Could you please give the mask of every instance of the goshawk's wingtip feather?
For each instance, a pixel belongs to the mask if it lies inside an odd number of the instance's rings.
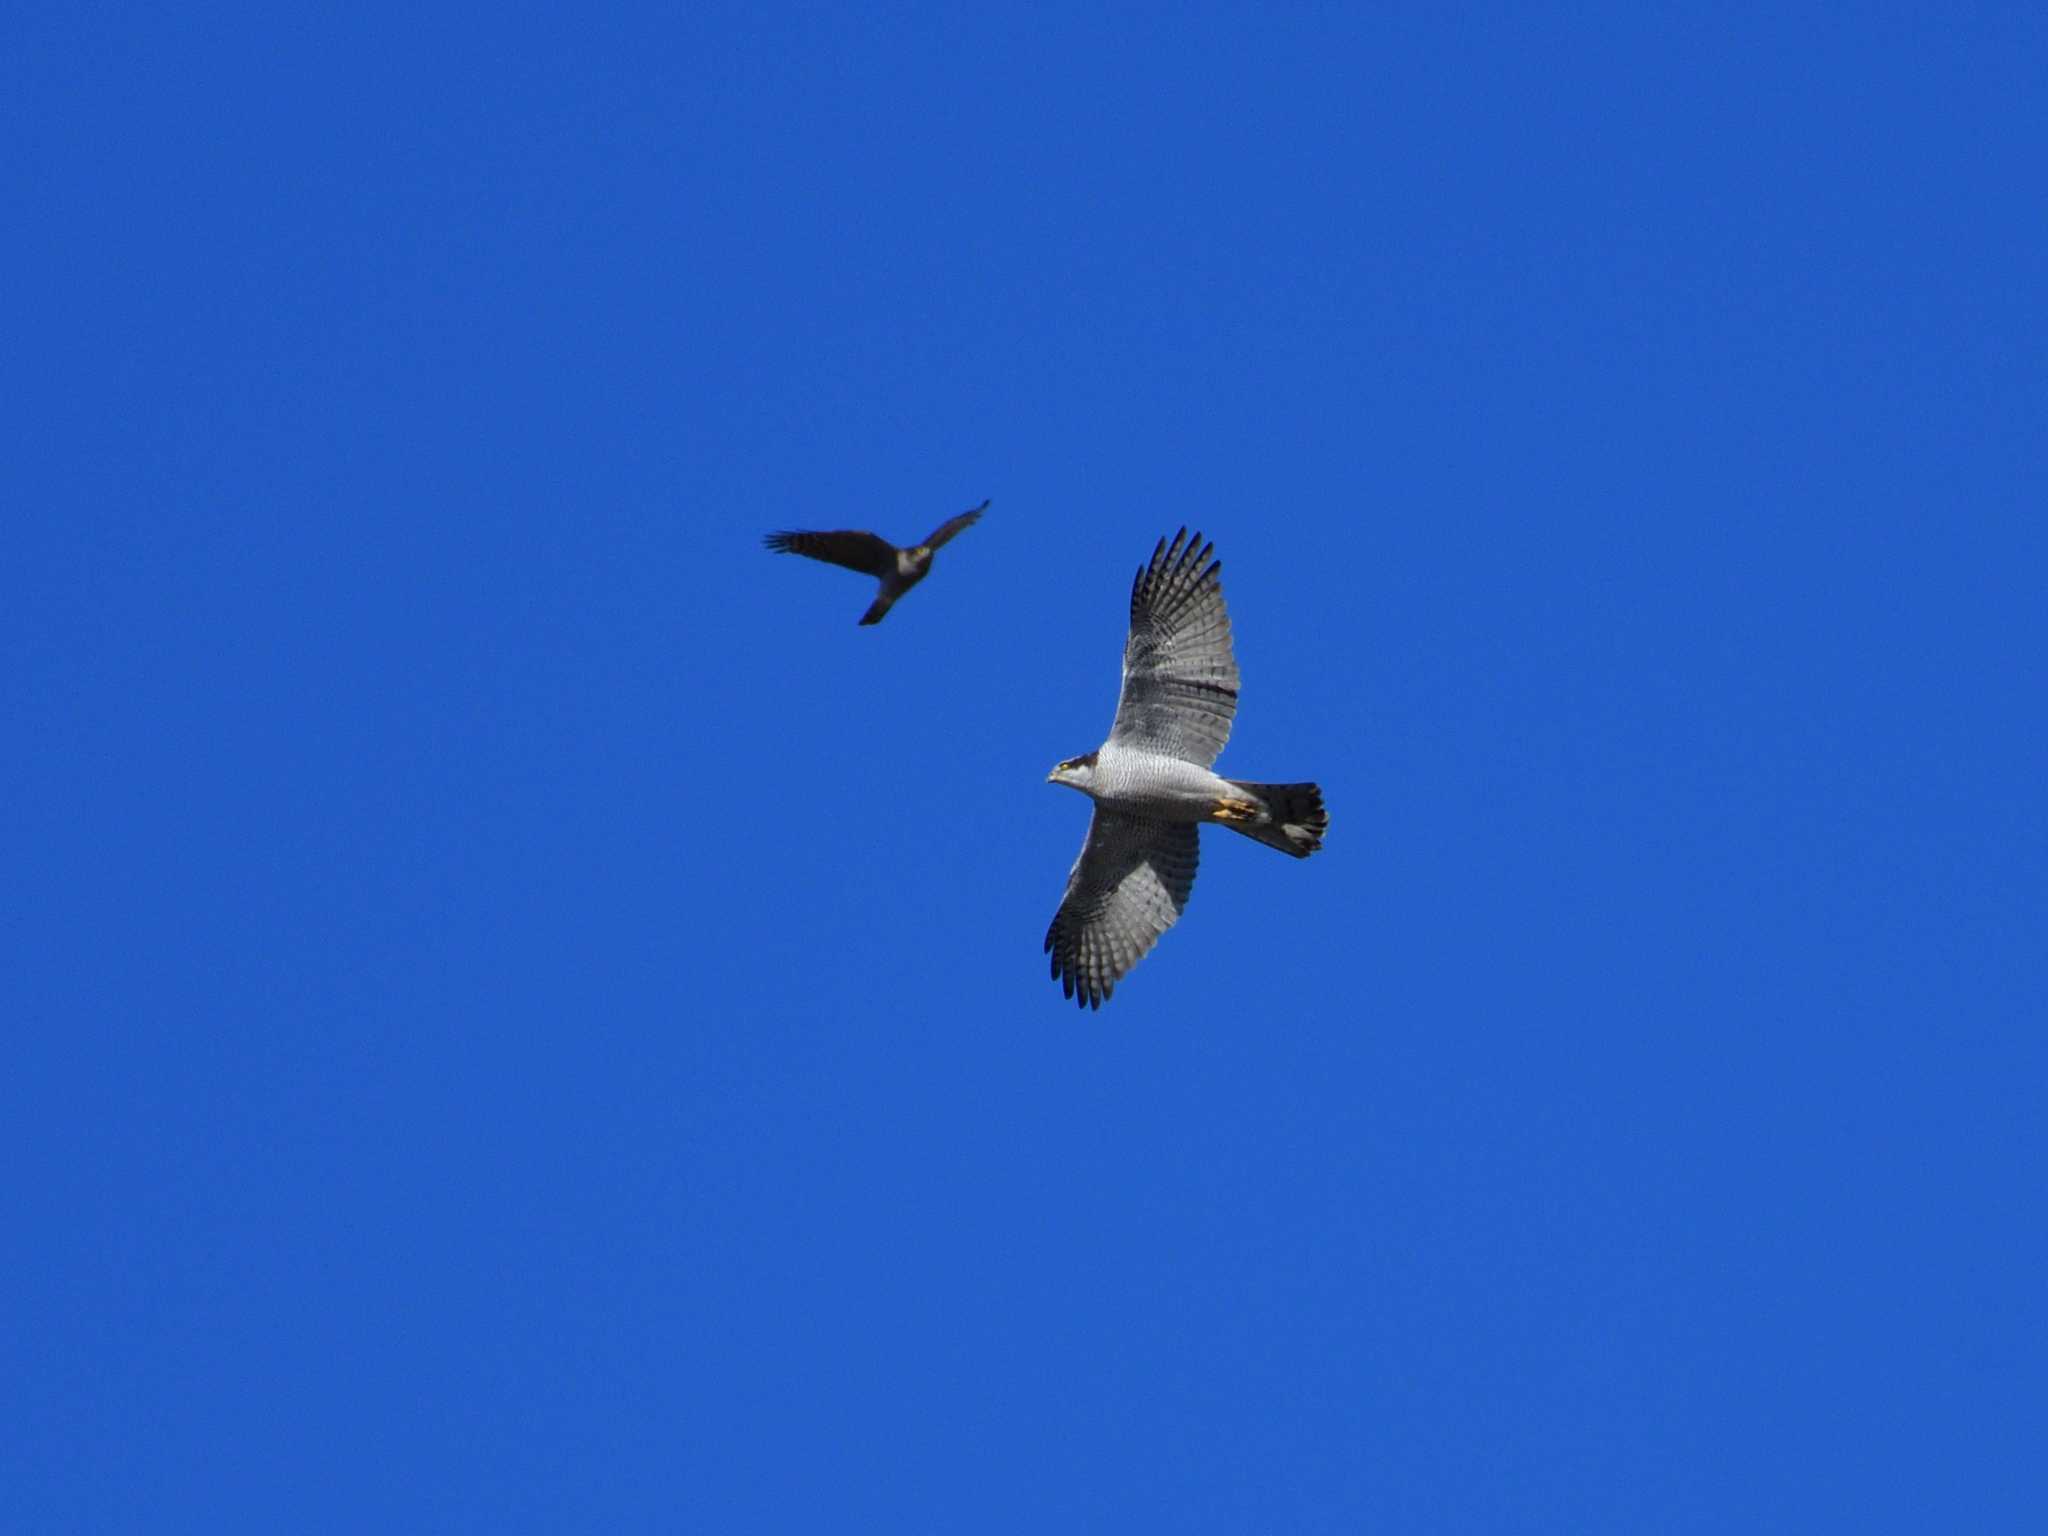
[[[1043,949],[1051,956],[1049,971],[1051,978],[1060,984],[1063,998],[1074,1001],[1080,1010],[1098,1010],[1113,992],[1114,981],[1104,979],[1099,973],[1099,966],[1090,955],[1084,938],[1063,930],[1057,918],[1047,932]]]

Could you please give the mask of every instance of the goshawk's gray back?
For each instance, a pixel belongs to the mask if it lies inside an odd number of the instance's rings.
[[[950,518],[919,544],[901,549],[871,532],[850,530],[816,531],[779,531],[765,536],[764,545],[772,551],[798,554],[878,577],[878,595],[858,623],[864,625],[878,624],[897,600],[928,573],[936,550],[977,520],[990,504],[986,499],[980,506]]]
[[[1045,941],[1053,976],[1082,1007],[1098,1007],[1181,914],[1192,888],[1198,857],[1198,825],[1214,821],[1298,858],[1317,851],[1329,821],[1314,783],[1274,784],[1223,779],[1210,770],[1228,739],[1236,708],[1239,677],[1213,547],[1182,529],[1170,543],[1163,538],[1133,583],[1121,695],[1108,739],[1097,751],[1059,763],[1047,779],[1086,792],[1096,802],[1089,832]]]

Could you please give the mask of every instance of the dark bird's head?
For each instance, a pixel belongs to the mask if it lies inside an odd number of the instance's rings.
[[[1049,774],[1046,782],[1066,785],[1086,793],[1092,791],[1097,760],[1097,752],[1092,752],[1060,762]]]

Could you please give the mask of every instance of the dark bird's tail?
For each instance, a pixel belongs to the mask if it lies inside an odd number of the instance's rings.
[[[1227,819],[1223,823],[1238,832],[1301,859],[1320,849],[1329,821],[1319,786],[1313,783],[1276,784],[1232,781],[1233,787],[1258,803],[1263,813],[1258,819]]]

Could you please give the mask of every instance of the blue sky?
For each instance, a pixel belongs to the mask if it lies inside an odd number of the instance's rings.
[[[2013,1529],[2042,1506],[2044,957],[2044,42],[2034,7],[679,7],[297,10],[221,5],[195,15],[45,5],[6,22],[8,419],[0,984],[13,1048],[0,1088],[0,1530],[1747,1531]],[[1225,772],[1323,783],[1334,826],[1305,864],[1213,832],[1187,916],[1096,1015],[1062,1001],[1039,949],[1088,812],[1043,775],[1107,730],[1131,572],[1183,523],[1217,541],[1245,685]],[[878,629],[860,577],[761,551],[770,528],[864,526],[905,541],[987,496],[992,508]]]

